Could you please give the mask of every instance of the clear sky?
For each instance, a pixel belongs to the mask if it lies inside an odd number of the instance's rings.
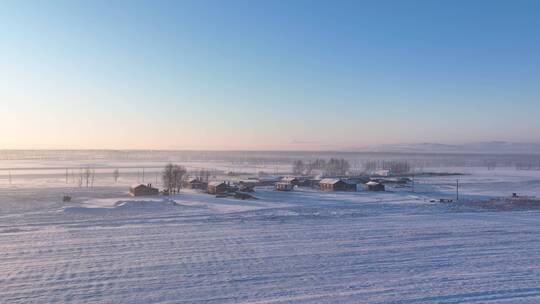
[[[498,140],[524,142],[540,142],[540,1],[397,1],[49,1],[0,1],[0,148],[225,149],[345,149],[377,144],[422,142],[455,143]]]

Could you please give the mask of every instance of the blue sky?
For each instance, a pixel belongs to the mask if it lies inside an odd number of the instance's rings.
[[[540,127],[540,1],[414,1],[1,1],[0,9],[0,148],[115,148],[190,149],[342,149],[392,143],[419,142],[457,143],[498,140],[538,143]]]

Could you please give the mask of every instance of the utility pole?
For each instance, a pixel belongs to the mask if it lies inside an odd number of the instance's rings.
[[[9,169],[8,174],[9,183],[11,186],[12,182],[11,169],[10,171]]]
[[[456,182],[456,201],[460,200],[459,199],[459,179],[457,179]]]
[[[65,181],[67,185],[68,183],[68,170],[66,167],[65,176]]]
[[[142,168],[142,181],[144,184],[145,180],[145,170],[146,169]]]
[[[414,194],[415,190],[415,184],[414,175],[412,178],[412,191]]]

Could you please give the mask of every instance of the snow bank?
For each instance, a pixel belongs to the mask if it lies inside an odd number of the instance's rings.
[[[134,200],[101,199],[99,200],[92,200],[84,203],[79,206],[71,206],[63,208],[63,212],[96,214],[114,212],[156,212],[173,210],[184,206],[172,200],[164,199]]]

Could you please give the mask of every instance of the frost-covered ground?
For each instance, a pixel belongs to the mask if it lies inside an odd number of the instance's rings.
[[[268,188],[258,188],[254,194],[259,200],[246,201],[218,198],[191,191],[168,197],[137,199],[127,197],[125,185],[100,185],[93,189],[67,187],[56,181],[53,188],[43,183],[0,187],[0,303],[540,303],[540,209],[504,211],[483,208],[475,204],[476,200],[518,192],[530,195],[540,195],[540,177],[536,172],[471,170],[470,175],[419,179],[415,194],[408,188],[390,188],[388,193],[323,193],[309,188],[290,192],[275,192]],[[430,203],[433,198],[452,197],[456,177],[462,184],[462,202],[458,204]],[[65,193],[73,194],[75,201],[68,204],[59,203],[59,197]]]

